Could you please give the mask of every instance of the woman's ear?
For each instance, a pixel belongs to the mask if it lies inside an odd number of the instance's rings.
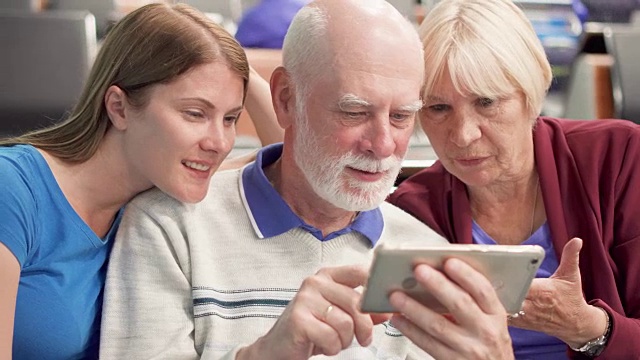
[[[278,67],[272,73],[270,81],[270,88],[272,95],[272,101],[273,105],[279,125],[284,129],[288,128],[294,121],[296,108],[295,103],[295,91],[289,75],[283,67]]]
[[[107,90],[104,97],[105,108],[112,124],[117,130],[126,130],[128,124],[127,121],[125,108],[127,99],[126,100],[126,95],[122,89],[115,85],[111,85]]]

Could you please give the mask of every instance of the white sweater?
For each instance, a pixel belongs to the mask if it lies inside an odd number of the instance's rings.
[[[257,236],[243,203],[240,182],[241,169],[217,173],[213,178],[209,195],[203,202],[193,205],[180,203],[158,190],[152,190],[140,196],[128,205],[111,255],[104,298],[100,359],[234,359],[239,348],[252,343],[270,329],[304,279],[324,267],[351,264],[369,264],[372,256],[372,244],[355,230],[323,243],[301,228],[296,228],[278,236],[261,239]],[[366,349],[355,343],[334,358],[343,359],[424,359],[430,357],[413,345],[395,329],[387,323],[375,326],[373,343]],[[427,243],[447,243],[444,239],[422,223],[390,204],[384,203],[381,208],[385,224],[382,236],[379,242],[423,241]]]

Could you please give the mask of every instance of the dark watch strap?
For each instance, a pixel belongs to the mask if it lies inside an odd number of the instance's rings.
[[[602,308],[599,307],[606,315],[607,322],[606,327],[604,334],[597,338],[588,342],[584,345],[578,348],[570,348],[575,351],[583,354],[590,357],[595,357],[601,354],[604,350],[606,346],[611,332],[612,324],[610,316],[608,312]]]

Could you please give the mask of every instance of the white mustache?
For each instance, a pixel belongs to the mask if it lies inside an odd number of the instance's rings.
[[[357,170],[371,173],[386,172],[397,169],[401,166],[401,160],[396,157],[389,157],[381,160],[373,159],[360,155],[355,155],[349,154],[344,157],[344,165]]]

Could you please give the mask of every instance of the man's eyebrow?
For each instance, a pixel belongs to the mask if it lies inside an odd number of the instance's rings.
[[[353,94],[345,94],[339,99],[338,103],[338,107],[342,110],[355,107],[370,107],[371,105],[369,102]]]
[[[356,107],[372,107],[372,104],[365,100],[353,94],[347,94],[342,96],[338,102],[338,107],[342,110],[348,109]],[[395,111],[408,112],[418,112],[424,105],[423,100],[417,100],[409,104],[400,106]]]
[[[417,112],[421,110],[425,103],[421,100],[417,100],[410,104],[404,105],[403,105],[397,108],[397,111],[408,112]]]

